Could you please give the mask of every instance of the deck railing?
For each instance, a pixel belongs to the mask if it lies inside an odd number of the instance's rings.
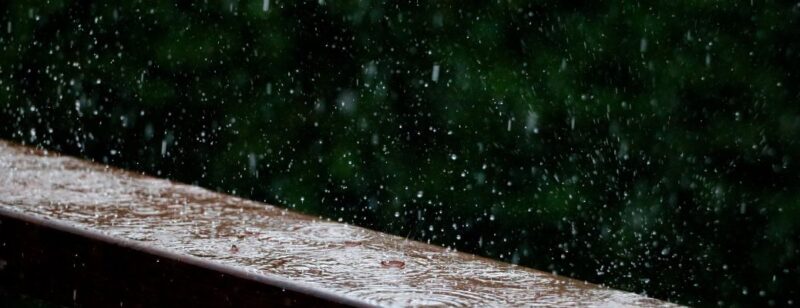
[[[276,207],[209,191],[201,188],[149,177],[77,159],[0,141],[0,288],[6,292],[29,295],[56,304],[75,306],[232,306],[240,307],[285,305],[412,306],[442,305],[453,306],[589,305],[619,305],[658,306],[671,304],[631,293],[611,289],[527,268],[499,262],[349,225],[322,220]]]

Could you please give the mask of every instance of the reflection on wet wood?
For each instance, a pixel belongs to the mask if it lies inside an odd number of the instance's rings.
[[[601,305],[661,306],[670,304],[631,293],[605,288],[531,269],[493,261],[353,226],[321,220],[268,205],[213,192],[201,188],[148,177],[72,158],[0,142],[0,222],[11,219],[50,227],[102,242],[124,247],[134,253],[143,253],[168,260],[255,281],[263,285],[319,299],[353,305],[408,306],[437,306]]]

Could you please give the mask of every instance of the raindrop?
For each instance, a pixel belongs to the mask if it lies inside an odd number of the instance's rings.
[[[248,166],[250,171],[255,175],[257,174],[257,158],[255,154],[256,153],[249,153],[248,156]]]
[[[167,152],[167,141],[165,138],[161,143],[161,156],[165,156]]]

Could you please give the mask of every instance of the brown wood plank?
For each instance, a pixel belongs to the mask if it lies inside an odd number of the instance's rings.
[[[361,306],[512,306],[531,305],[668,306],[672,304],[631,293],[611,289],[527,268],[499,262],[353,226],[322,220],[269,205],[217,193],[197,187],[149,177],[97,164],[0,141],[0,270],[0,282],[69,304],[102,305],[121,303],[128,306],[177,303],[197,303],[215,306],[318,304],[322,303]]]

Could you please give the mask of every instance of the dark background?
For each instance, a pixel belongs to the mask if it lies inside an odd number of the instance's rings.
[[[355,224],[685,304],[704,306],[794,305],[800,298],[800,144],[800,4],[787,1],[433,1],[395,2],[318,0],[313,2],[272,0],[265,12],[263,1],[20,1],[0,1],[0,138],[18,141]]]

